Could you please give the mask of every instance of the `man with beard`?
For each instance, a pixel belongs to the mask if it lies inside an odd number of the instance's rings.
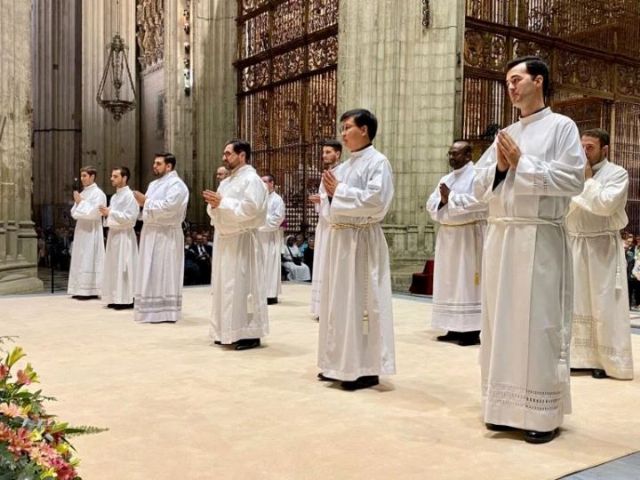
[[[440,223],[437,237],[435,253],[432,322],[434,328],[446,330],[447,334],[437,337],[437,341],[457,341],[461,347],[478,344],[481,324],[481,266],[484,235],[486,224],[487,207],[485,203],[477,201],[473,194],[473,182],[475,172],[471,158],[472,149],[470,143],[463,141],[456,141],[448,151],[449,163],[453,171],[442,178],[427,202],[426,208],[434,221]]]
[[[144,323],[176,322],[181,318],[184,263],[184,237],[182,226],[186,213],[189,197],[189,190],[175,170],[176,158],[172,153],[161,153],[154,156],[153,173],[158,179],[150,183],[146,195],[135,190],[134,195],[139,205],[143,207],[142,218],[144,223],[141,234],[135,294],[135,320]]]
[[[112,169],[111,180],[112,186],[118,191],[110,198],[110,207],[100,206],[100,214],[106,218],[105,224],[109,228],[106,249],[102,295],[102,299],[109,307],[117,310],[133,308],[135,272],[137,267],[138,255],[138,247],[134,227],[139,214],[139,206],[133,194],[127,184],[130,176],[130,170],[125,166]]]

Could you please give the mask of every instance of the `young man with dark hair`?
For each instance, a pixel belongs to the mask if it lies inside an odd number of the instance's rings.
[[[495,141],[478,162],[474,182],[474,197],[489,204],[489,213],[482,272],[482,309],[481,362],[484,420],[490,430],[521,429],[528,443],[544,443],[552,440],[557,434],[565,414],[570,413],[569,353],[572,303],[572,277],[570,251],[563,222],[572,197],[583,191],[585,158],[576,124],[569,118],[552,112],[545,104],[545,94],[549,89],[549,71],[539,58],[526,57],[511,62],[506,73],[507,90],[512,103],[520,112],[520,120],[499,132]]]
[[[281,250],[283,242],[282,231],[280,227],[285,218],[286,211],[284,202],[280,195],[275,192],[274,176],[268,173],[261,178],[268,190],[268,203],[265,224],[258,228],[258,237],[263,253],[267,302],[269,305],[278,303],[278,296],[281,292]]]
[[[267,335],[269,330],[263,252],[257,236],[258,228],[265,224],[268,198],[267,188],[252,166],[248,164],[251,150],[250,144],[243,140],[231,140],[225,146],[222,160],[231,173],[220,185],[217,192],[205,190],[202,195],[208,205],[207,212],[215,229],[212,260],[212,311],[210,337],[215,345],[233,345],[236,350],[246,350],[261,346],[261,338]]]
[[[318,355],[319,379],[323,381],[340,381],[344,390],[355,390],[376,386],[379,382],[379,375],[395,374],[395,358],[389,253],[381,224],[392,203],[394,191],[392,170],[388,159],[371,145],[377,130],[377,120],[370,111],[359,109],[347,112],[341,116],[343,144],[351,151],[351,158],[331,170],[326,170],[322,175],[320,213],[330,226],[323,248],[327,251],[323,264],[320,309],[320,329]]]
[[[97,168],[90,166],[85,166],[80,171],[80,180],[83,188],[82,192],[74,190],[73,194],[74,204],[71,210],[71,216],[76,222],[74,233],[68,284],[68,293],[73,299],[83,300],[96,299],[101,295],[103,274],[104,254],[105,256],[103,229],[99,208],[106,205],[107,201],[104,193],[95,183]]]
[[[311,268],[312,276],[311,313],[315,321],[319,321],[320,309],[320,296],[323,274],[324,256],[326,253],[324,246],[328,232],[329,226],[325,218],[319,215],[317,225],[315,230],[313,260]],[[338,141],[333,139],[329,139],[322,142],[322,171],[333,171],[340,161],[342,150],[342,144]],[[320,212],[321,195],[318,193],[309,196],[309,200],[313,203],[317,213]]]
[[[587,159],[585,174],[586,179],[583,192],[572,199],[566,222],[573,256],[574,300],[571,351],[571,367],[578,369],[590,369],[594,378],[610,377],[627,380],[633,378],[633,370],[627,277],[626,273],[627,263],[621,237],[619,233],[629,222],[625,210],[629,184],[628,173],[624,168],[609,161],[609,134],[601,128],[583,131],[581,140]]]
[[[189,199],[189,190],[175,170],[176,158],[170,153],[156,154],[153,165],[153,173],[158,179],[150,182],[146,195],[135,190],[134,195],[138,204],[143,207],[142,218],[144,223],[140,237],[139,256],[136,278],[135,297],[135,320],[144,323],[155,323],[176,322],[181,318],[184,263],[184,236],[182,228]]]
[[[481,325],[481,267],[487,212],[486,203],[478,201],[473,194],[473,182],[475,174],[471,153],[471,145],[465,141],[455,141],[449,149],[448,158],[452,172],[442,178],[427,201],[426,208],[432,219],[440,224],[436,241],[433,292],[432,327],[445,330],[447,334],[437,337],[438,341],[456,341],[461,347],[478,344]]]
[[[139,206],[128,185],[130,170],[123,166],[112,169],[111,176],[111,183],[117,192],[111,197],[109,207],[104,206],[100,207],[100,214],[106,218],[105,224],[109,229],[106,248],[102,294],[102,300],[106,303],[108,308],[119,310],[133,308],[134,297],[135,275],[138,259],[138,247],[134,227],[139,214]]]

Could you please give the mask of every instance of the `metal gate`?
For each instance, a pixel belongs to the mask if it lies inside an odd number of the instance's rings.
[[[466,15],[464,53],[463,115],[460,127],[461,135],[473,143],[476,156],[490,144],[496,132],[515,120],[517,116],[506,95],[504,73],[507,62],[517,56],[537,54],[551,65],[553,91],[550,104],[554,110],[572,117],[581,129],[600,127],[610,131],[612,140],[611,155],[614,162],[627,168],[630,178],[629,200],[627,209],[630,219],[629,230],[640,234],[640,2],[634,0],[466,0]]]
[[[287,208],[287,232],[306,232],[315,227],[317,216],[312,206],[306,200],[309,193],[316,192],[320,182],[321,166],[321,141],[336,136],[336,111],[338,28],[338,0],[238,0],[238,57],[235,63],[238,73],[237,99],[238,105],[238,135],[251,142],[253,150],[253,164],[260,174],[273,173]]]

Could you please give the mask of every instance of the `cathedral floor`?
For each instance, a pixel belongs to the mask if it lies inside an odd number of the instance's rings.
[[[567,416],[560,437],[546,445],[528,445],[516,434],[487,432],[481,418],[478,347],[463,347],[435,342],[436,331],[430,329],[431,304],[405,295],[393,298],[398,375],[381,378],[381,384],[372,390],[348,392],[316,380],[317,324],[308,315],[309,284],[284,284],[280,304],[269,307],[271,332],[259,349],[238,352],[209,345],[208,326],[211,297],[206,287],[185,288],[183,318],[178,324],[144,325],[134,323],[132,311],[109,311],[97,301],[77,302],[63,295],[12,296],[0,299],[0,335],[14,335],[40,376],[43,393],[58,398],[48,409],[73,424],[87,424],[110,428],[108,432],[73,439],[81,460],[80,473],[86,480],[237,479],[312,480],[385,479],[552,479],[629,454],[640,446],[640,421],[637,414],[640,391],[640,369],[634,381],[596,380],[587,375],[572,377],[573,414]],[[640,335],[632,335],[637,366],[640,361]]]

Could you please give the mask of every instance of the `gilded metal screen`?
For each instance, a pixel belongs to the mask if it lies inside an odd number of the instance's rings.
[[[466,0],[464,63],[463,110],[460,129],[463,137],[471,141],[477,154],[489,145],[497,131],[515,120],[517,115],[506,96],[504,77],[507,61],[518,56],[538,55],[551,65],[553,91],[550,101],[553,109],[574,119],[581,130],[596,127],[608,129],[612,136],[611,158],[628,169],[630,177],[629,201],[626,209],[630,218],[629,230],[640,234],[640,1],[634,0]]]
[[[307,231],[314,228],[317,218],[314,208],[306,200],[308,194],[317,191],[320,181],[321,141],[336,136],[336,75],[338,38],[338,0],[238,0],[238,58],[235,64],[238,71],[238,135],[251,142],[253,150],[253,164],[260,174],[273,173],[287,208],[287,232]]]

